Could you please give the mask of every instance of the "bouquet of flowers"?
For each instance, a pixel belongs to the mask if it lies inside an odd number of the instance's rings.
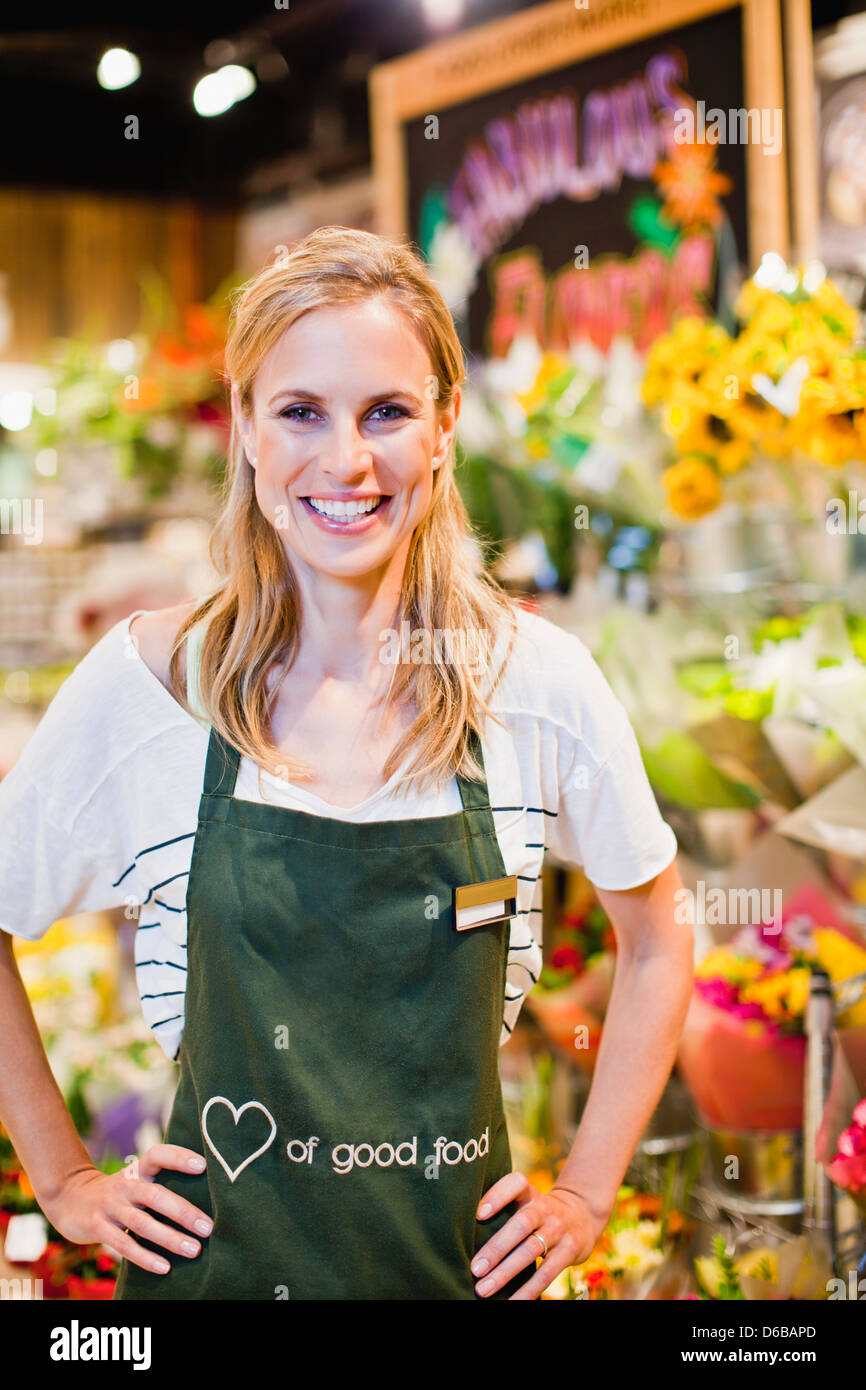
[[[742,328],[732,337],[721,324],[694,317],[682,318],[651,347],[641,394],[646,405],[657,412],[676,458],[662,473],[671,512],[692,521],[716,509],[728,494],[748,496],[749,486],[736,476],[762,459],[785,459],[782,469],[771,475],[791,487],[793,460],[806,461],[837,470],[866,454],[866,354],[857,344],[859,315],[816,266],[788,270],[779,257],[770,256],[741,291],[736,307]],[[752,490],[767,496],[767,476],[751,480]]]
[[[538,984],[528,997],[527,1004],[551,1043],[584,1072],[591,1073],[594,1067],[601,1035],[602,1023],[609,1001],[615,967],[616,943],[614,932],[605,912],[598,904],[589,881],[582,876],[577,879],[576,896],[554,927],[553,949],[541,972]]]
[[[853,935],[834,927],[817,925],[807,917],[790,914],[777,930],[775,924],[742,926],[729,943],[712,950],[696,968],[693,996],[678,1049],[678,1067],[701,1116],[712,1127],[748,1130],[796,1130],[802,1126],[805,1047],[804,1021],[812,970],[825,970],[835,984],[866,969],[866,948]],[[866,1000],[839,1014],[838,1027],[866,1038]]]

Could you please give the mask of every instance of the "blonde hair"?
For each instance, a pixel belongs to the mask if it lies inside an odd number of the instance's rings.
[[[488,691],[467,663],[449,661],[438,643],[426,661],[396,660],[385,703],[412,702],[420,711],[387,759],[382,775],[387,782],[416,744],[417,754],[400,783],[431,777],[440,783],[458,771],[470,779],[482,776],[469,747],[469,729],[479,731],[483,716],[493,716],[487,701],[500,680],[514,643],[516,603],[490,577],[476,572],[470,551],[471,525],[455,481],[454,443],[433,474],[431,505],[410,540],[395,628],[408,620],[410,632],[472,633],[477,653],[474,664],[489,671],[507,625],[511,626],[507,653]],[[190,709],[180,676],[180,653],[188,633],[201,621],[204,626],[200,655],[199,696],[209,722],[228,742],[260,765],[278,764],[290,781],[313,776],[306,764],[289,762],[269,736],[270,711],[278,685],[269,693],[268,674],[279,663],[291,664],[301,641],[301,596],[291,564],[276,530],[257,505],[253,472],[233,419],[221,511],[210,540],[210,554],[222,582],[186,619],[174,640],[169,677],[185,708]],[[235,292],[225,360],[225,375],[238,392],[244,412],[251,412],[254,378],[265,356],[289,327],[310,310],[384,296],[407,317],[429,352],[440,411],[446,409],[466,373],[463,352],[451,315],[422,258],[413,247],[358,229],[330,225],[315,230]]]

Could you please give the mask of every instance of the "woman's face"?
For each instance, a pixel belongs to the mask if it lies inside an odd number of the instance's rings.
[[[356,579],[382,570],[397,556],[407,554],[411,537],[429,509],[434,471],[446,458],[459,411],[459,390],[448,410],[439,412],[430,358],[407,318],[380,296],[351,305],[327,307],[309,312],[286,331],[264,359],[254,382],[252,415],[244,416],[235,390],[233,408],[255,476],[255,490],[260,510],[276,529],[289,556],[335,578]]]

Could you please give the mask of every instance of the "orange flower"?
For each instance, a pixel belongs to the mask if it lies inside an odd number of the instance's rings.
[[[709,463],[694,456],[687,456],[677,463],[667,468],[662,476],[671,510],[684,519],[697,519],[714,510],[721,502],[722,490],[718,475]]]
[[[168,332],[164,332],[157,335],[154,346],[158,355],[174,366],[183,367],[188,367],[201,361],[199,351],[191,348],[176,335]]]
[[[183,312],[184,331],[187,341],[199,349],[207,349],[221,343],[224,335],[223,331],[217,321],[217,313],[202,304],[191,304],[186,306]]]
[[[721,209],[717,200],[720,195],[730,192],[733,185],[729,177],[715,169],[716,147],[703,141],[670,145],[668,159],[659,163],[652,173],[663,195],[663,215],[687,229],[716,224],[721,220]]]

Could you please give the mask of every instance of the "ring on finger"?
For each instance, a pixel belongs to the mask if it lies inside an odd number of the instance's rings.
[[[545,1238],[540,1231],[531,1232],[531,1237],[541,1242],[542,1248],[542,1253],[540,1258],[543,1260],[548,1255],[548,1247]]]

